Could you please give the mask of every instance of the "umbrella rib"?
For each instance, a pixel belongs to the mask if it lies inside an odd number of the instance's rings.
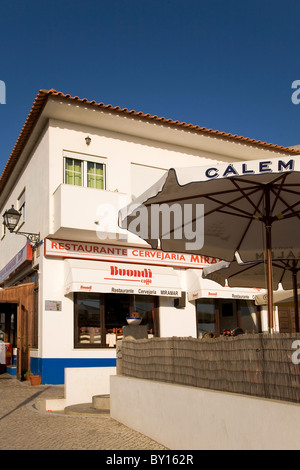
[[[215,199],[210,195],[203,196],[203,197],[219,204],[220,206],[211,210],[203,215],[206,217],[216,212],[223,213],[234,216],[250,219],[249,223],[248,223],[245,231],[242,236],[237,249],[240,247],[246,234],[246,233],[255,217],[255,213],[258,212],[260,213],[261,217],[263,217],[263,215],[258,209],[261,202],[263,196],[261,196],[256,206],[254,203],[250,204],[254,207],[254,213],[250,213],[238,208],[232,206],[232,204],[244,198],[244,194],[227,203],[222,202]],[[226,206],[240,213],[229,212],[222,208],[226,207]],[[255,188],[250,194],[250,195],[255,193],[262,188],[258,188],[260,189]],[[172,233],[176,230],[172,228],[169,233]],[[191,222],[193,222],[197,219],[193,218]],[[223,192],[227,193],[228,191]],[[239,190],[239,188],[236,189]],[[198,197],[200,196],[195,196]],[[170,202],[172,201],[167,201]]]
[[[221,205],[218,207],[213,209],[204,215],[209,215],[217,211],[221,211],[222,208],[226,206],[236,211],[244,214],[249,217],[254,217],[251,213],[241,209],[233,206],[232,204],[239,201],[245,197],[244,194],[238,195],[240,196],[226,203],[217,199],[212,196],[216,195],[220,195],[232,193],[236,193],[238,189],[232,189],[234,190],[221,191],[201,196],[203,199],[207,199]],[[174,199],[170,199],[162,201],[161,204],[170,204],[173,202],[177,203],[190,200],[199,198],[199,194],[194,196],[189,196],[181,197]],[[249,195],[255,194],[259,189],[252,187]],[[150,198],[144,205],[149,207],[153,204]],[[230,215],[240,215],[234,213]],[[245,189],[250,189],[249,187]]]
[[[250,204],[251,205],[253,206],[256,211],[258,211],[258,206],[255,206],[254,202],[250,199],[249,200],[248,194],[246,194],[244,190],[240,187],[234,179],[231,180],[235,186],[247,200]],[[261,216],[262,216],[261,212],[259,211]]]
[[[298,266],[298,260],[280,260],[281,264],[278,264],[278,261],[273,262],[273,265],[283,270],[282,274],[281,274],[279,282],[282,283],[284,276],[288,270],[290,272],[293,274],[297,274],[299,271],[300,270],[300,266]],[[290,264],[292,261],[292,265]]]
[[[240,251],[239,250],[248,231],[254,219],[257,209],[255,207],[255,212],[253,213],[252,218],[247,225],[247,226],[242,236],[238,245],[237,246],[236,251]],[[258,203],[258,207],[261,202],[263,197],[263,196],[262,194]]]
[[[217,211],[222,213],[222,208],[226,206],[238,212],[238,214],[227,212],[229,215],[242,216],[239,214],[244,214],[244,217],[249,217],[253,218],[254,215],[250,213],[245,210],[235,207],[232,204],[239,201],[245,197],[243,193],[242,194],[242,195],[235,199],[226,203],[225,203],[214,198],[210,195],[206,195],[205,197],[210,200],[219,204],[220,204],[220,206],[216,208],[212,209],[212,210],[205,214],[206,216]],[[259,211],[258,210],[259,203],[256,207],[254,203],[250,204],[255,208],[255,211]],[[256,187],[255,190],[251,191],[250,195],[254,194],[258,191]],[[248,197],[247,200],[249,201]],[[226,213],[224,210],[223,212]]]
[[[282,188],[282,192],[284,192],[297,195],[298,196],[300,195],[300,191],[290,189],[288,188],[293,187],[296,185],[294,184],[287,184]]]
[[[280,196],[280,192],[282,191],[282,187],[286,179],[287,175],[287,174],[281,178],[281,182],[278,188],[276,196],[271,209],[271,213],[273,213],[274,210],[278,200]],[[275,193],[274,189],[273,188],[273,193]]]
[[[239,270],[238,272],[230,274],[228,277],[228,280],[231,279],[231,278],[241,274],[244,273],[250,269],[252,269],[252,268],[257,266],[257,264],[261,264],[264,262],[259,262],[255,263],[251,263],[251,265],[245,267]]]
[[[286,209],[281,212],[281,216],[277,216],[273,217],[274,220],[280,219],[283,214],[283,218],[287,218],[296,217],[300,218],[300,214],[299,210],[298,212],[294,210],[294,207],[300,204],[300,201],[298,201],[292,205],[289,205],[278,193],[276,196],[276,201],[279,200],[286,206]],[[289,211],[291,212],[285,216],[284,214]],[[276,208],[275,207],[275,204],[274,203],[272,209]],[[273,189],[272,188],[272,192],[275,194],[276,194]]]
[[[240,218],[244,218],[248,219],[253,220],[253,216],[249,213],[249,214],[236,213],[220,209],[219,211],[218,209],[218,213],[226,214],[232,216],[236,216]],[[208,215],[210,214],[206,214],[204,215]]]
[[[169,204],[173,202],[177,203],[180,202],[188,200],[196,199],[200,197],[209,199],[213,196],[219,196],[232,193],[234,194],[238,191],[235,189],[231,189],[233,190],[229,190],[217,191],[199,196],[199,194],[194,195],[190,195],[182,197],[177,197],[173,199],[162,200],[160,204]],[[152,205],[152,197],[145,202],[143,204],[147,207]],[[253,191],[253,186],[250,188],[245,188],[243,189],[247,190],[251,189],[250,195],[256,192],[257,191],[256,187]],[[230,202],[234,202],[237,201],[241,199],[241,197],[240,197]],[[223,204],[224,203],[217,200],[215,200],[219,203]]]

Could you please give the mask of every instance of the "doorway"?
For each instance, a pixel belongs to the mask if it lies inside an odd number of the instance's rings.
[[[237,327],[238,323],[237,318],[237,311],[236,302],[231,300],[226,300],[222,299],[220,303],[220,331],[227,330],[232,330]]]
[[[17,322],[18,314],[17,316],[18,303],[8,303],[0,302],[0,341],[4,341],[6,351],[5,364],[1,364],[1,372],[6,372],[8,366],[16,366],[16,357],[14,360],[13,352],[17,347]]]
[[[279,329],[280,333],[292,333],[296,332],[295,321],[295,313],[294,308],[287,305],[280,305],[278,307]]]
[[[6,314],[0,318],[5,321],[0,325],[4,325],[6,338],[11,341],[17,347],[17,359],[16,370],[17,378],[21,380],[25,372],[30,369],[30,348],[38,346],[36,340],[38,328],[37,291],[35,283],[29,283],[0,289],[0,313]]]

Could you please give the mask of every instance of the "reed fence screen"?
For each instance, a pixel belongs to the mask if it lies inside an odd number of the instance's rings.
[[[201,339],[172,337],[168,338],[139,339],[125,338],[122,342],[119,355],[122,365],[122,374],[126,376],[203,388],[249,395],[271,399],[295,402],[300,403],[300,348],[300,334],[265,334],[246,334],[235,337],[225,337]]]

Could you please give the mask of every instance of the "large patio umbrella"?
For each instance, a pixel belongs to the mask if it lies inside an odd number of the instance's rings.
[[[254,287],[267,289],[267,280],[266,263],[262,261],[254,262],[242,263],[237,255],[237,260],[230,262],[222,261],[204,268],[202,272],[203,277],[214,281],[224,286],[227,285],[230,287]],[[300,260],[273,260],[272,265],[272,278],[274,287],[281,285],[285,289],[273,293],[273,297],[280,298],[284,298],[284,293],[290,292],[286,297],[291,297],[291,290],[293,293],[292,297],[294,301],[295,313],[295,324],[296,332],[299,332],[298,286],[297,274],[300,269]],[[265,298],[264,293],[259,296]]]
[[[272,298],[273,288],[271,271],[272,259],[283,259],[300,258],[300,158],[295,156],[265,160],[216,164],[212,163],[208,166],[171,169],[154,185],[119,213],[119,225],[124,229],[129,230],[148,242],[152,248],[172,252],[184,252],[216,257],[228,261],[232,261],[237,250],[244,262],[265,259],[267,263],[269,329],[273,330],[273,302]]]

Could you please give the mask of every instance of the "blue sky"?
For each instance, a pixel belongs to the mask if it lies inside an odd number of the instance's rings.
[[[300,0],[111,0],[38,0],[0,0],[1,27],[0,32],[0,79],[6,84],[6,104],[0,104],[0,175],[12,150],[39,89],[54,89],[76,96],[186,122],[286,146],[300,144],[300,106],[292,103],[292,82],[300,79],[299,35]]]

